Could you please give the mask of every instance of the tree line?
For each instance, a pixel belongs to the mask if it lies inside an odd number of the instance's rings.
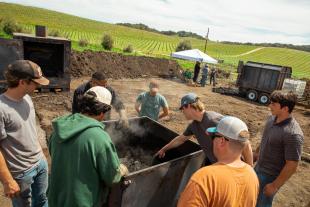
[[[191,37],[199,39],[205,39],[204,37],[195,33],[186,31],[179,31],[175,32],[170,30],[166,31],[160,31],[156,29],[148,27],[147,25],[140,23],[136,24],[126,23],[118,23],[115,25],[119,25],[133,28],[147,31],[157,33],[166,35],[171,36],[187,37]]]
[[[192,32],[182,31],[175,32],[170,30],[166,31],[160,31],[156,29],[148,27],[147,25],[140,23],[136,24],[126,23],[118,23],[115,25],[119,25],[133,28],[147,31],[166,35],[171,36],[187,37],[191,37],[203,40],[206,39],[202,36]],[[303,51],[310,52],[310,45],[295,45],[291,44],[273,43],[249,43],[251,42],[244,43],[238,42],[224,41],[220,41],[220,42],[225,44],[242,45],[249,45],[267,47],[273,47],[286,48],[298,50]]]
[[[310,52],[310,45],[295,45],[291,44],[273,43],[254,43],[246,42],[248,43],[234,42],[226,41],[222,41],[220,42],[225,44],[242,45],[251,45],[256,46],[269,47],[273,47],[286,48],[298,50],[303,51]]]

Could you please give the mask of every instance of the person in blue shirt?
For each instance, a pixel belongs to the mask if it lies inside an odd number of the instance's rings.
[[[135,108],[141,118],[141,116],[146,116],[156,121],[164,117],[169,115],[168,103],[167,102],[164,96],[159,93],[158,94],[159,86],[158,81],[152,80],[149,85],[149,91],[140,93],[136,99]],[[160,113],[160,112],[160,108],[162,108],[164,112]]]
[[[207,81],[208,71],[208,65],[206,64],[203,69],[202,72],[202,77],[200,82],[202,87],[205,87]]]

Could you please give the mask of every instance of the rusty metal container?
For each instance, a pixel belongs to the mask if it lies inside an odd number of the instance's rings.
[[[156,157],[150,162],[150,166],[144,166],[136,171],[132,171],[117,185],[112,188],[109,198],[109,206],[118,207],[135,207],[139,206],[144,207],[167,207],[176,206],[178,198],[192,175],[196,171],[203,165],[205,156],[199,145],[191,141],[187,141],[180,147],[167,151],[164,159],[160,159]],[[119,129],[116,121],[110,121],[104,122],[106,129],[115,145],[117,149],[119,157],[123,160],[123,156],[124,152],[119,151],[123,144],[134,146],[139,146],[151,153],[140,157],[141,160],[147,156],[152,156],[162,147],[178,135],[178,134],[169,129],[157,122],[145,117],[133,118],[129,119],[129,130]]]

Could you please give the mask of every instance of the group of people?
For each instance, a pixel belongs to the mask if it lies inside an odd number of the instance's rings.
[[[201,69],[201,63],[197,61],[194,68],[194,72],[192,76],[192,72],[188,70],[182,71],[182,75],[186,82],[187,81],[192,81],[196,86],[199,85],[204,88],[207,84],[208,74],[210,75],[209,82],[210,80],[210,85],[215,86],[216,86],[217,82],[216,80],[217,76],[217,69],[214,67],[213,66],[209,72],[209,67],[206,63],[202,69],[201,78],[199,82],[198,80]]]
[[[269,106],[271,113],[266,122],[260,145],[253,154],[249,140],[250,135],[246,124],[238,118],[229,116],[224,116],[218,113],[211,111],[205,111],[204,105],[196,94],[190,93],[184,96],[181,100],[180,110],[182,111],[186,119],[192,121],[183,133],[175,138],[156,153],[159,157],[163,157],[168,150],[178,147],[194,135],[202,148],[206,155],[205,166],[196,172],[191,178],[180,198],[178,204],[179,207],[196,206],[248,206],[267,207],[272,206],[273,198],[278,191],[292,175],[296,172],[301,156],[302,147],[304,139],[302,130],[292,114],[294,108],[297,100],[297,96],[291,92],[275,91],[271,94],[271,102]]]
[[[205,87],[205,86],[207,83],[207,79],[209,72],[210,74],[210,85],[216,86],[215,85],[217,84],[216,79],[217,75],[217,71],[215,67],[212,67],[210,73],[209,71],[209,67],[206,63],[204,66],[202,70],[201,79],[202,80],[198,81],[199,73],[200,75],[201,65],[200,67],[201,63],[198,61],[197,61],[194,68],[194,74],[193,79],[192,79],[194,83],[197,83],[201,85],[201,87]]]
[[[167,101],[164,96],[159,93],[159,83],[155,80],[151,80],[149,84],[149,90],[145,92],[140,93],[136,99],[135,108],[139,116],[146,116],[156,121],[169,115],[169,109]],[[111,104],[115,110],[119,113],[119,123],[126,127],[128,123],[125,107],[123,103],[120,98],[116,92],[112,87],[108,85],[108,81],[105,75],[101,72],[95,72],[89,81],[79,86],[74,92],[72,106],[72,113],[76,113],[80,112],[83,107],[79,107],[79,99],[84,95],[86,91],[95,86],[100,86],[105,88],[111,93],[112,97]],[[111,120],[111,110],[105,114],[104,120]]]
[[[119,124],[128,125],[124,104],[112,88],[108,84],[105,75],[98,72],[93,74],[91,80],[77,88],[74,94],[72,106],[72,114],[66,115],[53,120],[53,130],[49,143],[49,151],[51,158],[50,177],[46,159],[39,144],[37,134],[34,107],[30,95],[39,85],[48,85],[49,81],[43,76],[41,69],[37,64],[27,60],[18,60],[8,66],[4,74],[9,88],[0,97],[0,179],[4,187],[4,194],[11,199],[14,207],[31,206],[99,206],[107,202],[108,189],[128,173],[127,167],[120,163],[115,147],[104,127],[102,121],[110,118],[110,113],[112,106],[120,114]],[[273,197],[281,187],[296,171],[300,159],[303,142],[303,134],[299,125],[292,115],[293,110],[296,103],[296,95],[290,92],[276,91],[271,94],[271,102],[269,106],[272,114],[267,120],[260,145],[253,154],[249,139],[250,135],[247,125],[237,117],[225,116],[213,111],[206,111],[203,102],[195,93],[189,93],[182,97],[179,108],[187,120],[191,120],[185,131],[160,149],[155,155],[162,159],[168,151],[181,145],[193,136],[197,139],[206,156],[204,166],[194,173],[179,199],[178,206],[272,206]],[[139,94],[136,100],[135,109],[140,116],[147,116],[152,119],[157,120],[167,116],[169,112],[167,100],[158,92],[159,86],[158,82],[152,80],[149,85],[149,91]],[[48,197],[46,193],[48,187]]]

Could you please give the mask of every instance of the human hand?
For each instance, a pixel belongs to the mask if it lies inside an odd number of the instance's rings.
[[[273,196],[278,190],[278,188],[273,184],[275,183],[270,183],[266,185],[263,190],[264,195],[268,196],[269,197]]]
[[[163,148],[159,150],[154,156],[154,157],[158,156],[159,158],[163,158],[165,155],[165,150]]]
[[[3,184],[4,189],[4,193],[6,197],[12,198],[16,196],[18,196],[19,192],[20,192],[20,188],[17,182],[13,179],[11,181],[4,183]]]
[[[127,165],[121,164],[120,164],[119,168],[121,175],[121,176],[125,176],[129,174],[129,171],[127,167],[125,166]]]

